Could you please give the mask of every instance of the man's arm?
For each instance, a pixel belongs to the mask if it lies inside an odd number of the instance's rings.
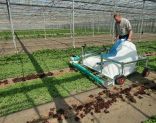
[[[130,22],[129,21],[128,19],[127,22],[127,27],[129,36],[128,37],[128,41],[131,41],[132,35],[132,27]]]
[[[119,39],[119,35],[117,29],[117,25],[115,23],[115,41]]]
[[[131,41],[132,35],[132,30],[130,30],[129,33],[128,41]]]

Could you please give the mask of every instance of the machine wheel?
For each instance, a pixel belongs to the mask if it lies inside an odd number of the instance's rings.
[[[127,78],[123,75],[117,75],[115,78],[115,84],[122,85],[123,85],[126,79]]]
[[[142,76],[145,77],[149,76],[150,72],[149,68],[144,68],[143,73],[142,71]]]

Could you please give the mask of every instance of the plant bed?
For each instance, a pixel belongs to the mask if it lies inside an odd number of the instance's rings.
[[[62,74],[61,72],[61,75],[53,77],[47,77],[40,79],[31,80],[23,82],[20,82],[15,84],[11,84],[0,89],[0,116],[8,115],[8,114],[12,113],[37,106],[43,104],[50,102],[55,98],[58,97],[66,97],[70,95],[70,93],[77,93],[85,91],[91,88],[96,87],[92,82],[78,72],[71,72],[73,73],[68,73]]]

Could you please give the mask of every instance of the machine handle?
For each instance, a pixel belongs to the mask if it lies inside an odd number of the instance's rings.
[[[84,48],[88,45],[85,44],[81,46],[83,47]]]

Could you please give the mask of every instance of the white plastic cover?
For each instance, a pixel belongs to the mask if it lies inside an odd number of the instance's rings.
[[[118,47],[117,48],[117,54],[114,56],[107,57],[108,59],[112,59],[116,61],[125,63],[127,62],[136,61],[138,58],[137,51],[135,46],[132,42],[126,41],[125,41]],[[120,64],[119,66],[119,64],[108,61],[106,61],[104,60],[103,68],[102,70],[102,74],[112,79],[117,75],[121,75],[122,73],[122,68]],[[101,62],[101,56],[99,55],[94,55],[96,56],[91,56],[87,58],[84,58],[83,63],[86,66],[99,72],[101,72],[101,66],[102,65],[96,64]],[[136,63],[133,63],[125,65],[123,71],[123,75],[127,76],[128,75],[135,71],[135,69]]]

